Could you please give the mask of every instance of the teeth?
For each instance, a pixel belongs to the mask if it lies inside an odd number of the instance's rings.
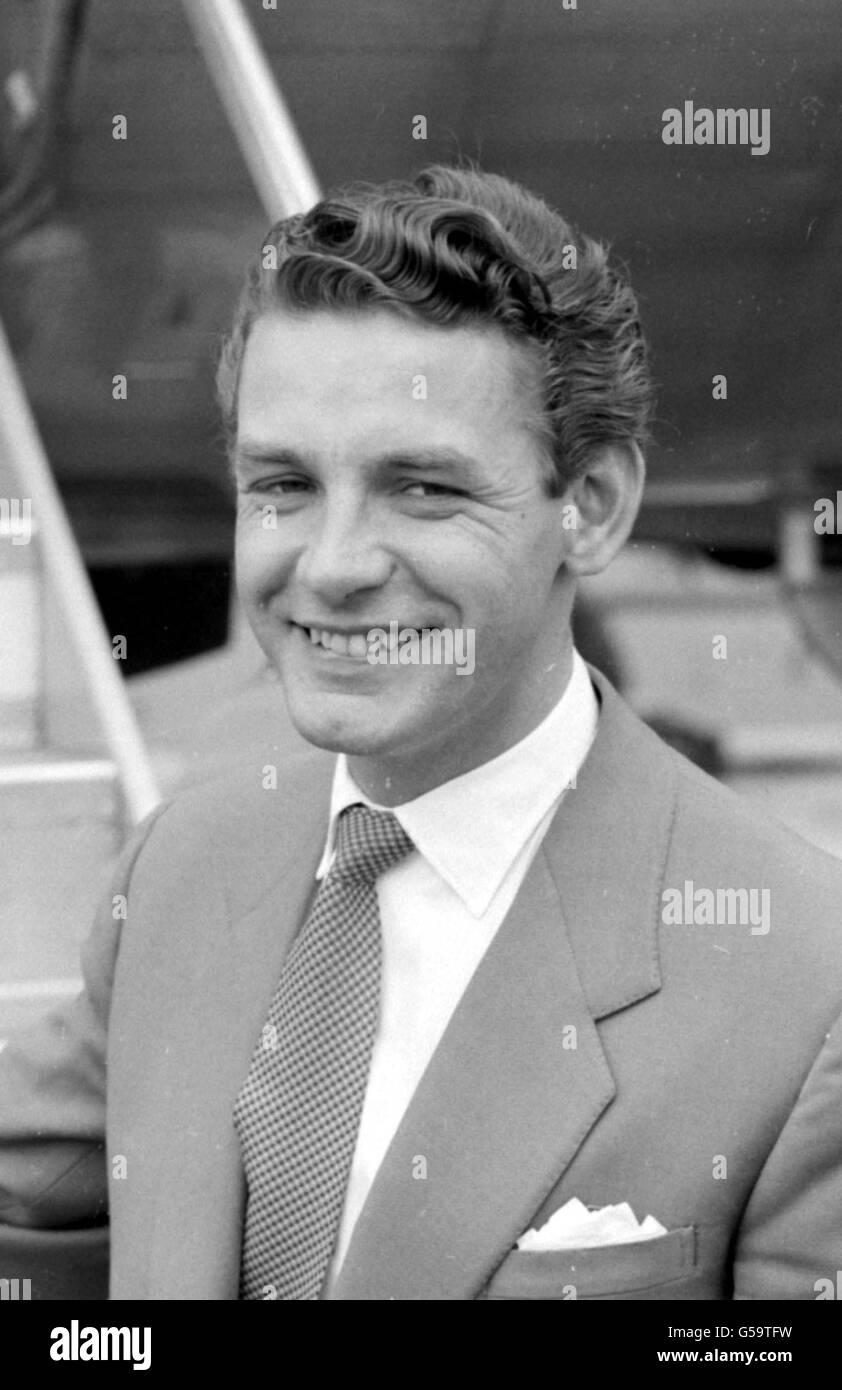
[[[360,634],[348,635],[321,629],[308,628],[311,645],[317,646],[341,656],[350,656],[357,659],[362,659],[366,657],[368,648],[366,637]]]
[[[320,646],[325,650],[339,656],[362,660],[368,656],[368,641],[366,635],[358,633],[350,635],[312,627],[307,629],[312,646]],[[397,650],[400,635],[406,632],[413,631],[418,637],[420,630],[399,626],[397,632],[392,631],[391,625],[382,629],[385,634],[385,645],[390,655]]]

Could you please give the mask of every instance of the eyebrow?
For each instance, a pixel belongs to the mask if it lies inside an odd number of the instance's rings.
[[[375,456],[369,461],[370,472],[401,468],[415,472],[432,471],[458,473],[465,482],[478,482],[481,475],[480,465],[474,457],[452,447],[425,446],[420,448],[394,449]],[[234,455],[235,469],[269,464],[282,467],[309,468],[313,467],[313,456],[288,447],[267,445],[246,439],[236,446]]]
[[[240,444],[235,445],[234,454],[235,465],[264,464],[269,463],[277,465],[304,467],[308,466],[308,458],[289,448],[267,446],[246,441]]]

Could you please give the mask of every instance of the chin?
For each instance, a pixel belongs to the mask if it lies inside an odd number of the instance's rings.
[[[384,730],[383,724],[341,715],[320,714],[311,707],[299,710],[294,701],[288,701],[288,707],[291,720],[300,736],[313,746],[335,753],[344,753],[350,756],[362,757],[387,754],[392,751],[396,751],[400,741],[395,734]]]

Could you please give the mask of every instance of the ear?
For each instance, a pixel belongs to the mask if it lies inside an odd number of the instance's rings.
[[[572,481],[563,498],[563,504],[576,507],[576,524],[567,535],[565,566],[569,573],[577,577],[599,573],[610,563],[629,537],[639,510],[645,479],[645,462],[640,449],[635,442],[606,445],[595,451],[584,473]]]

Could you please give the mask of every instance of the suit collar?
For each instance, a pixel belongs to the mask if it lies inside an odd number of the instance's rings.
[[[665,862],[675,810],[677,778],[675,757],[629,708],[599,670],[588,668],[601,705],[596,737],[586,759],[549,828],[542,847],[557,894],[557,910],[565,919],[586,999],[596,1020],[659,989],[658,921]],[[310,754],[292,761],[276,809],[286,818],[263,817],[258,827],[252,818],[244,818],[247,839],[225,846],[229,864],[227,883],[233,886],[229,912],[249,939],[254,928],[272,943],[274,955],[282,962],[291,935],[302,922],[281,907],[285,928],[279,933],[279,903],[305,901],[315,890],[314,876],[328,821],[334,760],[328,755]]]
[[[658,945],[661,893],[677,795],[676,760],[663,743],[636,717],[607,680],[595,669],[589,668],[602,705],[597,736],[573,790],[563,802],[545,838],[544,849],[555,884],[588,1004],[597,1020],[661,988]]]

